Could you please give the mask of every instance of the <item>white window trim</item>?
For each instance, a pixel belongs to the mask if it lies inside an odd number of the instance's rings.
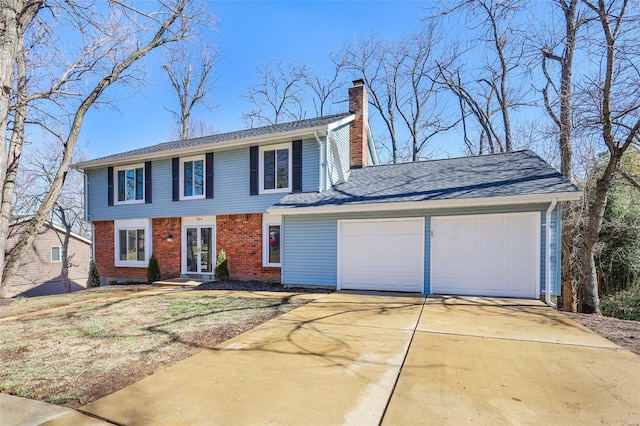
[[[144,203],[146,194],[145,193],[146,186],[145,167],[144,163],[140,163],[119,167],[114,167],[113,173],[114,173],[113,179],[114,181],[114,205],[135,204]],[[130,200],[118,201],[119,187],[118,172],[124,170],[126,173],[126,170],[136,169],[140,168],[144,169],[142,173],[143,177],[142,199],[138,200]]]
[[[282,243],[283,239],[282,216],[278,215],[273,215],[263,214],[263,234],[262,238],[263,248],[263,267],[281,267],[282,261],[283,247]],[[269,227],[274,225],[280,226],[280,263],[269,263]]]
[[[282,144],[259,146],[259,194],[280,193],[290,193],[292,186],[292,143],[284,143]],[[267,151],[281,150],[282,149],[288,149],[288,187],[286,188],[264,189],[264,152]],[[276,175],[276,182],[277,180],[277,173]]]
[[[206,177],[206,160],[204,154],[199,156],[195,156],[180,158],[180,172],[179,186],[180,184],[179,200],[183,200],[204,199],[206,196],[206,184],[207,186]],[[200,195],[184,196],[184,163],[191,161],[196,161],[201,159],[203,163],[203,193]]]
[[[114,252],[115,266],[120,267],[147,267],[152,251],[152,228],[150,219],[130,219],[126,220],[118,220],[114,221]],[[144,229],[145,235],[145,259],[141,261],[120,260],[119,255],[120,251],[119,230],[136,230],[138,229]]]
[[[62,247],[60,246],[51,246],[50,250],[51,260],[52,263],[61,263],[62,261]],[[54,248],[57,248],[58,250],[58,260],[54,260],[53,256],[53,252]]]

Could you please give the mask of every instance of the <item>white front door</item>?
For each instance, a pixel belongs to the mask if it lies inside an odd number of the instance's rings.
[[[183,218],[182,237],[182,270],[183,274],[214,274],[216,252],[215,231],[215,219],[211,220],[206,220],[210,218]]]

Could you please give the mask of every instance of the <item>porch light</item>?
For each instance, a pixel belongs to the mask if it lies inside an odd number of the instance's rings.
[[[170,243],[171,243],[173,239],[173,235],[170,233],[169,233],[166,238],[166,241]]]

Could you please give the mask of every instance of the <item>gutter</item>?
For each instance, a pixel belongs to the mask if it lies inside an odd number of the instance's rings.
[[[557,204],[558,200],[555,196],[552,200],[550,205],[546,211],[545,224],[546,229],[545,232],[545,303],[556,310],[557,305],[551,301],[551,276],[550,270],[551,252],[550,254],[551,246],[551,215]]]

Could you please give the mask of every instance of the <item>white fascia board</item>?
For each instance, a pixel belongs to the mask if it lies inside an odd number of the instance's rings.
[[[351,122],[355,119],[355,116],[356,115],[352,114],[342,119],[335,122],[331,123],[327,126],[327,131],[331,131],[348,123]]]
[[[358,204],[338,206],[332,205],[313,207],[285,208],[279,208],[271,207],[266,211],[283,215],[318,214],[347,213],[389,211],[442,209],[449,208],[483,207],[532,204],[551,203],[554,198],[560,201],[574,201],[582,198],[582,192],[568,192],[563,193],[532,195],[512,196],[437,200],[367,204]]]
[[[304,136],[314,137],[314,132],[328,131],[330,127],[344,120],[345,119],[325,125],[267,135],[255,136],[247,138],[201,145],[170,150],[165,150],[153,153],[148,153],[116,158],[111,158],[100,161],[89,161],[73,164],[71,167],[82,171],[87,167],[92,168],[117,165],[124,165],[137,162],[161,158],[179,157],[183,155],[195,155],[213,151],[213,152],[258,144],[262,145],[269,142],[276,142],[291,141]]]

